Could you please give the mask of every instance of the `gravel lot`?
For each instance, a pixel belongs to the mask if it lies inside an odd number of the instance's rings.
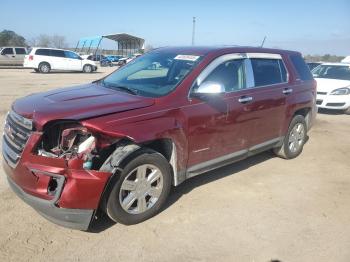
[[[0,205],[2,209],[0,216],[0,261],[179,261],[319,261],[350,262],[350,115],[323,112],[319,114],[315,125],[309,134],[310,138],[301,156],[294,160],[287,161],[275,157],[267,152],[192,179],[174,189],[167,207],[161,214],[143,223],[133,226],[114,224],[104,217],[95,225],[93,233],[70,230],[55,225],[47,221],[16,197],[8,188],[4,172],[0,170]],[[53,73],[45,75],[22,69],[0,69],[0,126],[2,130],[5,115],[12,101],[21,96],[58,87],[89,82],[111,72],[114,68],[103,68],[94,74],[71,73]]]

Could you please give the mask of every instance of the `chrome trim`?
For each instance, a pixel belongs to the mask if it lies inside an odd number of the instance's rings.
[[[206,148],[199,149],[197,150],[193,150],[193,153],[196,153],[208,150],[211,148],[208,147]]]
[[[223,166],[227,165],[227,161],[233,160],[231,161],[236,163],[236,161],[244,159],[259,152],[258,150],[266,147],[270,147],[272,148],[278,145],[285,137],[281,136],[264,142],[251,147],[249,149],[245,149],[241,150],[209,160],[195,165],[188,168],[186,174],[186,179],[190,178],[209,171]],[[221,162],[223,164],[218,166]]]
[[[2,152],[5,160],[11,168],[15,168],[19,160],[27,142],[32,132],[33,125],[31,120],[25,118],[19,115],[13,111],[9,111],[7,115],[5,123],[2,141]]]
[[[241,96],[238,100],[238,102],[242,103],[246,103],[252,101],[253,101],[253,97],[249,96],[243,96],[242,98]]]

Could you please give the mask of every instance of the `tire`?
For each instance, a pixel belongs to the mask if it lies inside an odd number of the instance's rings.
[[[46,62],[43,62],[39,64],[38,69],[40,73],[45,73],[43,74],[49,73],[51,69],[50,64]]]
[[[302,152],[304,144],[305,144],[307,136],[307,127],[306,122],[304,117],[300,115],[295,115],[291,122],[289,126],[288,131],[283,141],[283,142],[282,146],[278,148],[274,148],[274,153],[278,156],[285,159],[292,159],[296,157]]]
[[[107,199],[105,211],[110,218],[116,222],[126,225],[136,224],[146,220],[152,217],[158,213],[166,201],[170,191],[171,185],[171,170],[170,165],[166,159],[158,152],[148,149],[140,149],[130,158],[121,173],[119,178],[115,183]]]
[[[84,73],[92,73],[93,71],[93,69],[91,65],[84,65],[83,70]]]
[[[344,110],[344,114],[350,115],[350,106],[348,109]]]

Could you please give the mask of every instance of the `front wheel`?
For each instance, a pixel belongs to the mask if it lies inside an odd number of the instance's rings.
[[[350,115],[350,107],[345,110],[344,109],[344,113]]]
[[[127,225],[137,224],[152,217],[158,213],[166,201],[170,191],[171,185],[171,173],[170,164],[162,155],[155,151],[147,149],[142,149],[125,167],[122,172],[119,179],[115,184],[107,200],[106,212],[111,219],[117,222]]]
[[[91,65],[84,65],[83,70],[84,73],[91,73],[93,70]]]
[[[307,135],[307,129],[306,122],[304,117],[300,115],[296,115],[292,120],[289,126],[288,132],[287,133],[283,141],[283,143],[281,147],[277,148],[274,149],[274,153],[278,156],[287,159],[291,159],[296,157],[302,152],[304,144],[305,144]]]

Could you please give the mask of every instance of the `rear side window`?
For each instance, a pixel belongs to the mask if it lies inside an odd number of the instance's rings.
[[[285,67],[284,64],[281,59],[270,59],[256,58],[252,58],[251,60],[253,71],[254,76],[255,84],[256,87],[269,85],[287,82],[287,72]]]
[[[15,54],[13,52],[13,48],[4,48],[1,53],[1,54],[6,55],[10,55]]]
[[[49,56],[50,54],[50,50],[48,49],[37,49],[35,53],[36,55]]]
[[[56,57],[65,57],[65,52],[62,50],[57,50],[54,49],[50,50],[50,55]]]
[[[313,79],[313,77],[308,66],[306,64],[303,58],[299,55],[291,55],[290,57],[291,61],[297,72],[301,80],[305,80],[304,81]]]
[[[23,48],[15,48],[15,50],[16,54],[17,54],[21,55],[26,54],[26,50]]]

